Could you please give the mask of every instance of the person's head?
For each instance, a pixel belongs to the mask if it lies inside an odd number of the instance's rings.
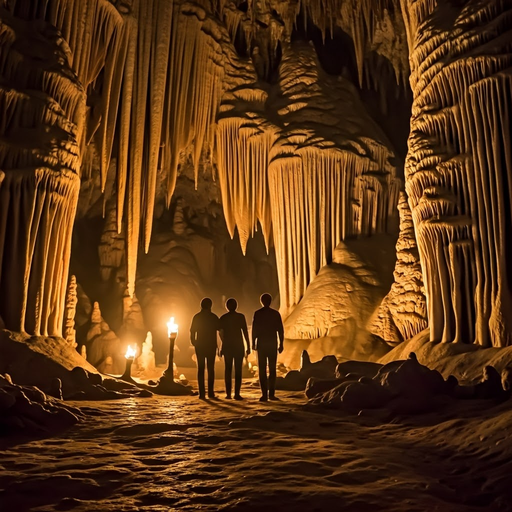
[[[203,298],[201,302],[201,309],[207,310],[211,310],[213,304],[211,299],[206,297],[207,298]]]
[[[225,306],[227,310],[231,312],[236,311],[238,305],[236,299],[232,298],[231,298],[227,300]]]
[[[260,300],[261,304],[265,307],[269,307],[272,301],[272,297],[269,293],[265,293],[261,295]]]

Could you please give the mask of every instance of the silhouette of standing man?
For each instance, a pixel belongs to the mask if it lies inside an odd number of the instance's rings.
[[[212,302],[211,298],[203,298],[201,302],[201,311],[194,316],[192,322],[190,330],[191,339],[191,343],[195,348],[198,372],[197,376],[199,391],[199,399],[205,399],[205,382],[204,378],[205,370],[205,361],[208,374],[208,398],[215,398],[214,387],[214,374],[215,360],[217,349],[217,332],[219,328],[219,318],[215,314],[211,312]]]
[[[277,353],[282,353],[283,349],[284,335],[284,329],[280,313],[274,309],[270,308],[272,297],[270,294],[266,293],[260,296],[260,301],[263,307],[254,313],[252,328],[252,340],[253,350],[257,350],[258,354],[258,363],[260,386],[262,394],[260,401],[277,400],[275,396]],[[268,379],[267,376],[267,364],[268,366]]]
[[[243,314],[236,312],[238,304],[234,298],[231,298],[226,301],[226,308],[229,312],[220,317],[220,334],[222,342],[222,353],[225,363],[225,375],[226,399],[231,399],[232,379],[232,369],[234,361],[235,375],[235,387],[234,400],[243,400],[240,394],[242,379],[242,365],[244,356],[250,354],[250,344],[246,320]],[[245,350],[244,341],[244,337],[247,348]]]

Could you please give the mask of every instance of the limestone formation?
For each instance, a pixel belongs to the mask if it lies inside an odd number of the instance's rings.
[[[510,235],[511,217],[512,150],[510,143],[510,120],[512,105],[512,5],[506,0],[451,2],[439,0],[403,0],[401,4],[410,49],[411,85],[414,96],[406,169],[406,188],[412,212],[423,272],[431,341],[475,343],[485,346],[505,346],[512,344],[511,299],[507,264],[509,251],[506,240]]]
[[[117,217],[115,205],[113,202],[107,202],[107,208],[106,217],[98,249],[98,253],[100,266],[101,279],[105,282],[112,282],[111,278],[113,273],[120,269],[124,258],[125,241],[124,232],[118,233],[116,216]]]
[[[86,97],[84,86],[74,74],[68,63],[70,49],[55,28],[48,23],[27,21],[13,16],[0,5],[0,73],[2,77],[0,88],[0,107],[2,114],[0,125],[0,166],[3,178],[0,187],[0,313],[7,328],[20,332],[57,335],[62,335],[65,298],[71,246],[71,236],[79,190],[80,148],[84,134],[85,105]]]
[[[394,259],[393,246],[394,238],[378,235],[367,240],[340,242],[333,252],[332,262],[321,269],[308,287],[301,301],[284,321],[286,337],[290,339],[285,353],[281,355],[281,360],[290,367],[297,368],[297,359],[301,349],[307,349],[311,356],[317,359],[329,353],[343,359],[360,359],[377,358],[390,349],[383,343],[368,334],[366,327],[373,313],[388,290],[388,282],[382,280],[382,276],[391,272]],[[388,246],[387,258],[383,249]]]
[[[396,255],[397,259],[394,274],[394,282],[389,293],[382,302],[370,328],[374,334],[391,345],[395,345],[413,337],[427,327],[427,317],[425,293],[419,256],[411,213],[405,194],[401,192],[398,207],[400,215],[400,232],[396,247]]]
[[[91,315],[90,324],[85,343],[87,354],[88,362],[104,373],[120,375],[124,372],[125,366],[124,350],[120,340],[114,332],[110,328],[107,322],[103,319],[98,302],[94,302],[93,310]]]
[[[309,380],[306,390],[306,394],[312,403],[341,409],[348,412],[373,415],[382,419],[389,419],[397,415],[407,415],[428,412],[446,406],[452,406],[453,399],[487,399],[501,401],[510,399],[510,391],[503,387],[500,374],[491,366],[486,366],[479,381],[469,386],[460,386],[452,375],[445,380],[439,372],[420,364],[412,352],[407,360],[397,360],[382,366],[373,377],[360,377],[354,374],[349,374],[333,380]],[[380,411],[374,414],[365,410]]]
[[[63,336],[73,348],[77,348],[76,337],[75,322],[76,306],[78,301],[77,294],[77,287],[76,278],[73,274],[70,278],[66,298],[64,334]]]
[[[155,361],[155,355],[153,348],[152,333],[148,331],[145,341],[143,342],[139,357],[135,361],[135,367],[133,371],[133,375],[139,378],[147,380],[160,376],[155,375],[156,366]]]
[[[71,245],[81,174],[98,173],[102,192],[115,183],[113,195],[105,198],[107,220],[99,250],[103,277],[112,278],[112,269],[124,266],[121,293],[135,294],[139,245],[149,251],[156,203],[169,205],[181,170],[191,164],[197,188],[200,177],[218,181],[227,230],[238,237],[244,252],[256,229],[262,233],[268,250],[275,248],[282,313],[289,314],[299,304],[320,270],[331,263],[339,242],[388,232],[402,186],[398,155],[369,111],[368,91],[375,88],[385,108],[391,87],[400,95],[409,76],[413,100],[405,175],[406,196],[401,200],[402,226],[393,288],[376,316],[373,331],[392,345],[411,337],[428,323],[431,341],[461,342],[498,347],[512,345],[510,280],[507,267],[510,256],[512,157],[510,142],[512,35],[512,7],[508,0],[325,0],[297,2],[274,0],[255,2],[133,0],[129,1],[85,0],[1,0],[0,5],[0,141],[0,317],[8,330],[59,337],[68,320],[65,308]],[[173,235],[183,238],[188,232],[181,203],[176,209]],[[326,40],[343,38],[345,55],[326,55]],[[97,165],[84,165],[84,155],[97,155]],[[416,238],[421,272],[416,259],[413,234]],[[337,59],[340,69],[325,71]],[[192,296],[203,292],[195,281]],[[413,225],[407,218],[406,200],[410,207]]]
[[[247,100],[252,102],[253,112],[238,112],[236,99],[229,98],[219,123],[217,148],[223,205],[228,227],[232,233],[237,226],[243,248],[260,223],[267,242],[272,229],[277,259],[280,288],[281,310],[286,313],[301,300],[307,287],[321,267],[332,260],[334,250],[338,243],[348,237],[361,234],[366,235],[385,232],[389,216],[393,214],[400,184],[390,160],[393,156],[385,137],[365,112],[354,87],[344,78],[333,79],[323,72],[310,44],[285,45],[283,58],[279,68],[279,92],[269,96],[263,91],[246,89],[245,102],[237,101],[245,107]],[[267,115],[264,108],[273,114]]]

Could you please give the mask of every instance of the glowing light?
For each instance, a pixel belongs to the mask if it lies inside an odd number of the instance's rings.
[[[170,337],[174,335],[174,337],[177,335],[178,331],[178,323],[177,325],[174,321],[174,317],[171,317],[169,321],[168,323],[167,321],[168,332],[168,336]]]
[[[136,353],[136,348],[132,348],[132,347],[130,344],[127,348],[125,355],[125,358],[128,359],[132,359],[135,357]]]

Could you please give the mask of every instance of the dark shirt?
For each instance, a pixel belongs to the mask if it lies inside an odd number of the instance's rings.
[[[276,344],[278,334],[281,345],[284,340],[284,329],[280,313],[276,310],[269,307],[263,307],[255,312],[254,315],[252,327],[252,335],[253,345],[256,341],[263,345]]]
[[[208,310],[202,310],[194,316],[193,319],[190,330],[192,344],[197,348],[212,349],[217,347],[217,332],[219,328],[219,318],[215,314]]]
[[[249,349],[249,340],[246,320],[244,315],[235,311],[231,311],[220,317],[220,326],[222,342],[222,349],[224,353],[238,353],[244,351],[244,335],[246,339],[247,346]]]

